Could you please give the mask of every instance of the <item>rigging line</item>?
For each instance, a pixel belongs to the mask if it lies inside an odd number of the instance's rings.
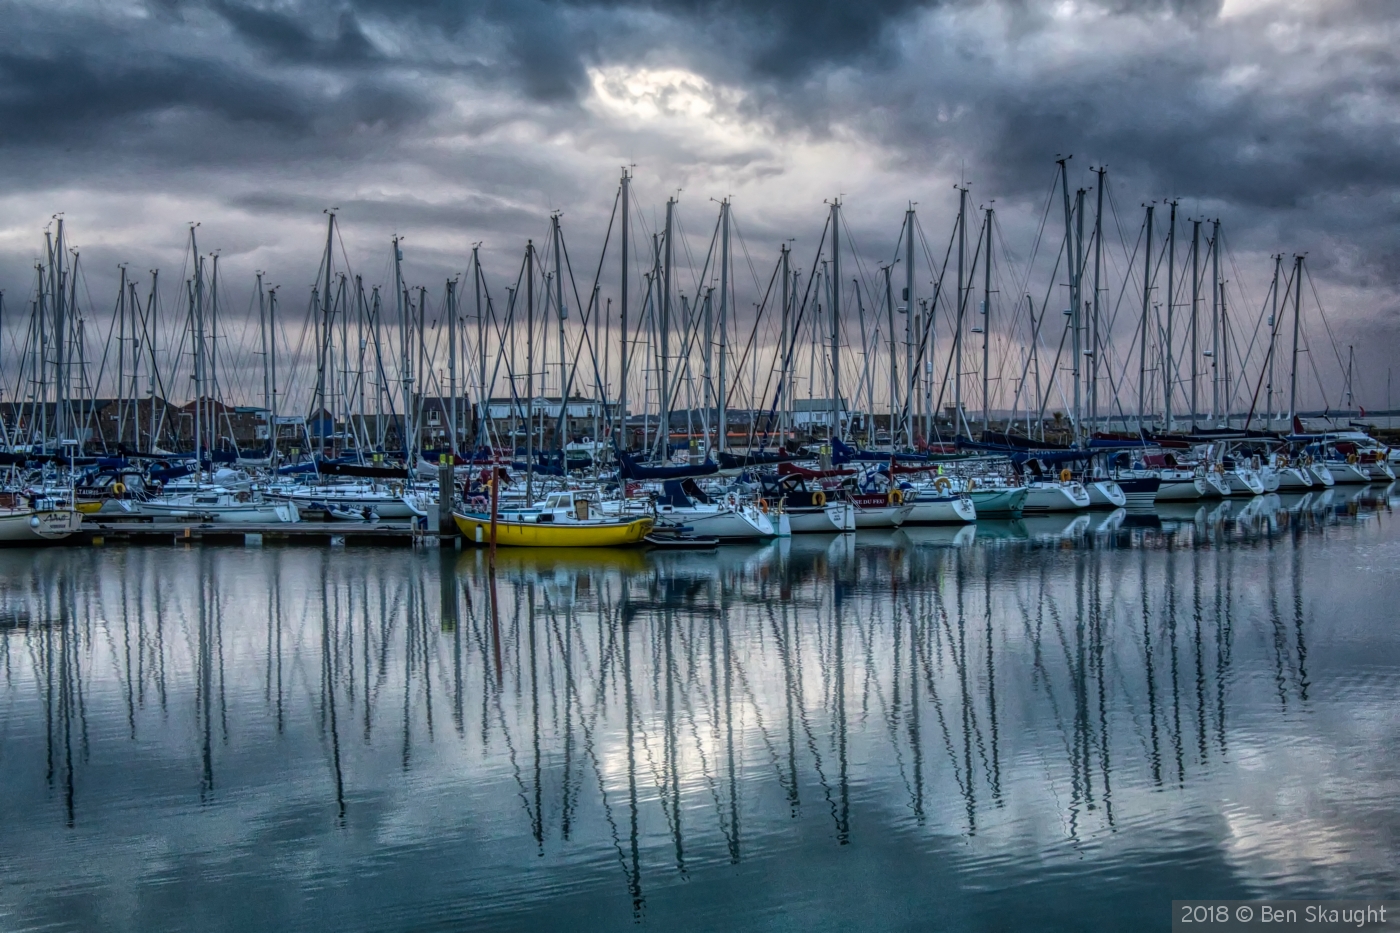
[[[953,247],[956,240],[958,231],[956,222],[949,237],[942,268],[935,281],[934,292],[929,304],[930,311],[924,324],[924,328],[918,344],[918,351],[913,362],[911,373],[916,373],[923,365],[929,337],[936,321],[938,304],[943,292],[943,281],[947,271]],[[912,413],[913,393],[908,393],[900,420],[901,424],[908,425]],[[915,224],[926,247],[927,243],[916,213]],[[937,269],[930,256],[930,268]],[[944,385],[946,385],[947,373],[945,368]],[[906,313],[914,313],[911,307]],[[942,388],[940,388],[940,404],[942,396]]]
[[[1312,295],[1330,342],[1339,367],[1339,371],[1345,373],[1346,365],[1342,359],[1338,345],[1317,292],[1316,285],[1309,268],[1304,261],[1303,267]]]
[[[561,408],[559,419],[562,423],[567,407],[568,394],[572,389],[577,370],[579,356],[585,344],[589,347],[590,357],[594,367],[595,385],[601,385],[600,368],[598,364],[597,348],[593,346],[588,327],[592,314],[597,312],[598,285],[621,195],[621,187],[619,187],[605,237],[587,307],[582,313],[579,327],[582,337],[577,343],[569,372],[568,381],[561,392]],[[579,298],[570,260],[560,227],[560,247],[569,276],[577,307],[581,307],[582,303]],[[606,397],[600,401],[606,411]]]

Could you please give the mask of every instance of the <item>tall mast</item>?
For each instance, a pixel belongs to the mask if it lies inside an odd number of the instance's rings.
[[[1071,366],[1074,387],[1071,426],[1077,437],[1080,399],[1079,371],[1079,334],[1078,279],[1079,265],[1072,221],[1072,211],[1068,186],[1067,157],[1057,160],[1060,170],[1064,219],[1064,250],[1068,274],[1069,296],[1069,323],[1072,335]]]
[[[1166,312],[1164,382],[1164,418],[1166,431],[1171,432],[1174,427],[1173,412],[1172,408],[1174,381],[1173,331],[1175,288],[1174,272],[1177,201],[1170,201],[1170,215],[1168,237],[1168,274]]]
[[[267,318],[267,302],[263,279],[263,272],[256,272],[256,282],[258,301],[259,328],[263,362],[263,410],[270,412],[271,408],[271,395],[269,373],[269,353],[268,340],[269,334]],[[269,421],[269,438],[273,435],[274,426]]]
[[[986,251],[984,263],[984,296],[982,307],[983,352],[982,357],[982,394],[983,406],[982,429],[984,436],[989,429],[990,419],[989,390],[989,352],[990,302],[992,271],[992,229],[994,214],[992,207],[988,207],[985,212],[986,230]]]
[[[727,446],[728,427],[727,418],[728,399],[727,384],[727,333],[729,321],[730,227],[730,200],[726,197],[721,203],[721,258],[719,319],[718,404],[718,449],[723,452]]]
[[[275,287],[268,290],[268,332],[269,336],[268,347],[268,403],[270,423],[270,460],[272,468],[276,469],[278,456],[277,443],[277,434],[278,430],[277,415],[278,408],[277,399],[276,342],[276,295],[277,291]]]
[[[552,216],[554,248],[555,283],[555,302],[557,315],[560,377],[560,416],[556,432],[555,447],[562,451],[567,439],[565,429],[567,422],[567,392],[571,382],[566,371],[567,364],[565,323],[567,319],[567,306],[565,302],[563,287],[564,268],[562,258],[562,237],[559,212],[555,212]]]
[[[779,382],[778,409],[780,444],[785,448],[788,428],[786,413],[789,407],[789,399],[792,393],[790,374],[791,359],[793,342],[790,335],[790,305],[791,297],[789,248],[785,242],[780,246],[781,285],[781,304]]]
[[[1192,277],[1191,291],[1192,303],[1190,319],[1191,335],[1191,355],[1190,420],[1192,431],[1196,426],[1196,416],[1198,401],[1197,393],[1199,348],[1198,333],[1199,273],[1199,257],[1201,221],[1197,219],[1192,221],[1193,226],[1191,251]]]
[[[1289,421],[1289,430],[1293,429],[1294,420],[1297,416],[1296,398],[1297,388],[1297,360],[1299,349],[1301,314],[1301,280],[1303,268],[1303,255],[1295,255],[1294,283],[1295,305],[1291,367],[1290,378]]]
[[[954,416],[953,431],[955,436],[960,432],[963,421],[962,390],[962,338],[966,280],[964,266],[966,250],[966,207],[968,188],[959,186],[957,286],[956,315],[954,335]],[[926,416],[931,414],[925,406]],[[924,327],[928,330],[928,325],[925,321]]]
[[[892,287],[891,268],[888,264],[882,267],[885,283],[885,299],[887,311],[889,347],[889,434],[891,451],[895,446],[898,371],[896,356],[897,346],[894,323],[895,315]]]
[[[1269,428],[1272,428],[1275,417],[1274,389],[1275,383],[1275,363],[1278,326],[1279,292],[1282,254],[1278,254],[1274,257],[1275,265],[1273,280],[1271,313],[1269,317],[1270,335],[1268,379],[1267,393]]]
[[[406,460],[410,465],[416,465],[411,456],[412,442],[410,436],[413,420],[413,369],[411,347],[411,334],[412,330],[406,291],[403,283],[401,267],[403,256],[400,238],[396,234],[393,238],[394,288],[400,327],[400,378],[403,406],[403,425],[400,438]]]
[[[329,414],[330,410],[326,397],[326,367],[330,361],[329,347],[331,336],[331,284],[335,212],[327,210],[328,220],[322,298],[322,327],[317,376],[317,397],[321,410]],[[321,457],[325,455],[325,440],[328,428],[334,430],[334,420],[332,416],[330,426],[318,417],[318,450]]]
[[[619,401],[617,443],[620,449],[627,449],[630,445],[626,427],[627,417],[628,336],[629,330],[628,314],[630,250],[629,244],[630,176],[629,170],[624,166],[621,183],[621,270],[620,293],[620,328]]]
[[[533,240],[527,240],[526,269],[527,302],[526,313],[526,329],[527,335],[525,412],[527,428],[526,437],[526,456],[527,476],[526,503],[527,507],[533,503],[533,484],[534,422],[533,414],[534,314],[534,261]]]
[[[457,363],[457,306],[455,288],[457,282],[454,278],[446,281],[446,296],[448,323],[448,370],[449,384],[448,391],[450,402],[450,422],[448,444],[448,452],[455,457],[457,450],[458,412]]]
[[[674,260],[674,216],[675,198],[669,198],[667,203],[663,249],[664,250],[661,310],[659,329],[660,397],[661,409],[658,427],[663,457],[669,457],[671,403],[669,357],[669,339]]]
[[[191,300],[191,311],[195,334],[194,340],[195,358],[195,451],[197,483],[202,481],[203,414],[206,372],[206,353],[203,314],[203,257],[198,253],[195,229],[191,226],[191,249],[194,260],[195,279]]]
[[[702,305],[701,312],[704,341],[702,352],[703,373],[701,398],[704,411],[702,420],[707,459],[713,442],[712,432],[712,405],[715,399],[713,388],[713,356],[714,334],[713,288],[705,288],[701,301]]]
[[[842,287],[840,264],[839,216],[840,204],[839,199],[834,199],[831,206],[832,246],[831,270],[828,279],[830,295],[830,363],[832,374],[832,397],[831,402],[832,418],[829,437],[834,438],[841,436],[841,405],[839,341],[840,301]]]
[[[1228,429],[1230,425],[1230,411],[1233,399],[1229,365],[1229,345],[1228,314],[1226,304],[1224,281],[1218,281],[1216,287],[1219,296],[1220,344],[1220,353],[1221,379],[1223,388],[1221,409],[1223,416],[1224,426]]]
[[[479,256],[479,244],[473,246],[472,257],[477,325],[479,381],[478,386],[478,427],[476,443],[479,447],[485,444],[489,397],[487,373],[486,329],[484,319],[482,297],[482,280]]]
[[[1221,421],[1221,394],[1220,390],[1222,335],[1221,311],[1223,286],[1220,281],[1219,260],[1220,238],[1220,222],[1217,218],[1213,223],[1211,242],[1212,283],[1212,337],[1211,358],[1212,380],[1212,421],[1217,424]]]
[[[1072,369],[1075,387],[1073,403],[1074,407],[1071,427],[1076,441],[1079,437],[1082,421],[1082,376],[1083,348],[1082,344],[1084,304],[1082,300],[1082,284],[1084,233],[1084,197],[1087,191],[1081,187],[1076,194],[1076,224],[1074,242],[1073,289],[1073,313],[1072,317],[1073,331],[1072,351],[1074,360]]]
[[[914,435],[912,411],[916,373],[914,363],[914,340],[917,333],[914,326],[915,313],[914,247],[915,214],[912,203],[906,211],[905,224],[905,283],[904,292],[906,371],[905,409],[907,409],[905,422],[906,446],[911,450],[914,445]],[[895,428],[892,422],[891,429],[891,439],[893,445]],[[927,351],[932,354],[932,346]]]
[[[69,430],[68,416],[69,410],[68,396],[70,385],[68,336],[70,327],[67,314],[64,261],[64,220],[60,217],[57,223],[57,232],[52,257],[50,261],[51,277],[51,295],[54,307],[55,321],[54,333],[56,382],[55,431],[57,439],[61,442]]]
[[[1145,428],[1146,381],[1146,364],[1152,282],[1152,265],[1151,261],[1155,206],[1150,204],[1146,208],[1146,239],[1144,255],[1142,311],[1141,320],[1141,330],[1139,346],[1138,415],[1139,434],[1143,435]]]
[[[1106,170],[1101,166],[1095,171],[1098,178],[1096,189],[1097,204],[1095,217],[1093,290],[1090,325],[1089,374],[1088,411],[1090,430],[1094,428],[1098,420],[1097,383],[1099,368],[1099,332],[1102,255],[1102,228],[1104,185]]]

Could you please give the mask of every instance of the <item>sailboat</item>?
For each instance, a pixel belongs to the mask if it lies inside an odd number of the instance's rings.
[[[613,518],[594,513],[595,501],[581,491],[571,490],[549,494],[543,502],[531,507],[498,511],[494,524],[496,545],[510,547],[620,547],[640,544],[656,523],[651,516]],[[453,511],[453,518],[466,540],[478,544],[490,544],[493,524],[491,512]]]
[[[11,506],[0,509],[0,544],[36,544],[47,541],[61,540],[80,530],[82,515],[75,509],[48,498],[33,499],[27,505],[20,497],[15,497]]]

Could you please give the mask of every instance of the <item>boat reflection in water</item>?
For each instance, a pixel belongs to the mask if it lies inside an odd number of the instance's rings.
[[[1033,912],[1040,930],[1167,926],[1171,897],[1374,896],[1400,891],[1394,806],[1400,751],[1377,730],[1391,721],[1400,643],[1385,596],[1400,552],[1385,493],[1345,498],[1204,503],[1152,518],[1122,513],[789,538],[707,554],[532,550],[466,551],[137,548],[0,552],[5,713],[0,741],[7,925],[67,929],[545,929],[831,927],[882,929],[939,919],[946,928],[994,928],[1009,911]]]

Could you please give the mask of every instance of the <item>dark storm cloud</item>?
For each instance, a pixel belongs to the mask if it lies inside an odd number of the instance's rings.
[[[553,207],[601,236],[617,167],[630,160],[652,174],[655,193],[682,187],[704,199],[746,185],[745,224],[766,242],[812,232],[791,228],[795,217],[819,218],[835,178],[885,200],[872,207],[852,200],[847,217],[875,251],[900,225],[895,200],[924,198],[930,229],[946,223],[948,182],[966,176],[979,200],[998,198],[1008,224],[1034,221],[1060,154],[1073,153],[1074,184],[1088,184],[1090,165],[1108,165],[1125,212],[1144,201],[1180,197],[1187,211],[1222,218],[1242,254],[1308,249],[1316,273],[1347,289],[1355,315],[1393,319],[1400,252],[1400,47],[1390,0],[1229,0],[864,0],[596,0],[157,0],[55,7],[0,0],[0,185],[34,215],[2,221],[35,230],[62,205],[46,192],[124,190],[169,198],[176,226],[189,219],[189,202],[242,215],[244,247],[254,249],[259,223],[314,225],[326,205],[342,205],[347,230],[383,238],[391,227],[507,242],[536,233]],[[603,114],[594,84],[607,69],[692,72],[710,82],[714,111],[742,128],[739,142],[713,142],[649,118]],[[869,157],[818,171],[794,157],[822,145]],[[6,276],[24,265],[0,256]]]

